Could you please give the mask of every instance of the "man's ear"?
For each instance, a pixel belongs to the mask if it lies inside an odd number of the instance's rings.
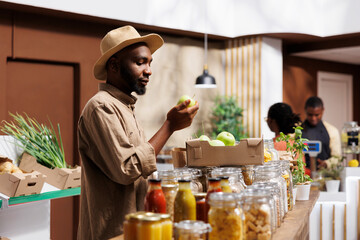
[[[108,64],[109,70],[115,72],[117,72],[119,68],[118,66],[117,59],[115,58],[110,58]]]

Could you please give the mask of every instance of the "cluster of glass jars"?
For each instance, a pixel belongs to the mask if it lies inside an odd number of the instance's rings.
[[[149,212],[137,212],[126,215],[125,220],[123,225],[124,233],[124,240],[172,240],[173,232],[173,225],[169,214],[160,214]]]
[[[341,135],[342,145],[342,149],[343,153],[353,153],[357,154],[360,153],[359,136],[360,128],[355,120],[350,122],[345,122],[342,129]]]
[[[213,240],[222,239],[270,239],[278,227],[280,227],[286,213],[292,209],[292,177],[288,161],[273,159],[263,165],[256,166],[250,165],[235,167],[180,168],[173,170],[158,170],[156,179],[149,180],[148,196],[153,191],[153,196],[157,196],[159,200],[152,201],[145,196],[145,211],[162,213],[164,204],[170,221],[174,223],[174,239],[209,239]],[[152,219],[145,218],[140,221],[161,223],[159,219],[151,215]],[[162,190],[165,201],[155,194]],[[127,223],[134,218],[139,222],[135,215],[127,218]],[[151,204],[163,204],[158,207],[150,207]]]

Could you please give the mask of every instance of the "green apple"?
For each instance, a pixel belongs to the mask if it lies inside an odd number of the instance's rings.
[[[209,143],[211,146],[225,146],[225,145],[222,141],[218,140],[210,140]]]
[[[231,133],[224,131],[220,133],[219,133],[216,138],[218,140],[222,141],[225,145],[226,146],[234,146],[235,144],[235,138]]]
[[[210,141],[211,140],[208,136],[204,135],[201,135],[199,138],[200,141]]]
[[[178,105],[182,103],[188,99],[190,99],[190,103],[186,106],[188,107],[191,107],[195,105],[196,103],[196,101],[192,99],[192,98],[187,95],[182,95],[184,96],[181,96],[177,104]]]

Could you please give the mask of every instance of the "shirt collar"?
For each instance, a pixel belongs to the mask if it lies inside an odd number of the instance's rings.
[[[132,95],[128,95],[123,92],[117,88],[110,84],[106,83],[99,83],[99,91],[105,91],[107,92],[120,101],[129,107],[129,108],[134,109],[135,106],[133,105],[136,103],[137,99],[136,97]]]

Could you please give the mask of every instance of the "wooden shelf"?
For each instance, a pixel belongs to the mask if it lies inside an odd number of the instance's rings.
[[[273,240],[290,240],[288,239],[297,240],[308,239],[309,235],[309,217],[314,206],[320,194],[320,191],[312,189],[310,193],[310,198],[306,201],[296,201],[296,205],[294,206],[293,210],[288,212],[285,217],[284,221],[281,225],[277,230],[273,236]]]

